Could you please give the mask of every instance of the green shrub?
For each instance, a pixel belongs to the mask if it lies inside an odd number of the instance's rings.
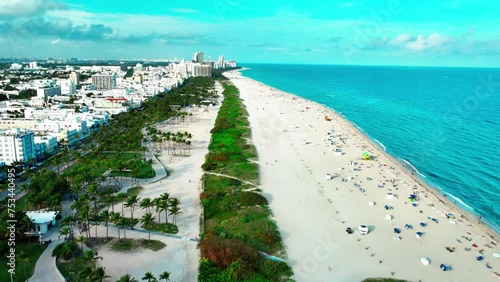
[[[243,206],[265,205],[269,204],[268,203],[267,199],[263,196],[257,193],[253,192],[241,192],[238,197],[239,203]]]
[[[206,236],[200,244],[201,251],[201,255],[203,258],[207,258],[214,263],[217,267],[226,268],[239,259],[241,259],[250,266],[254,268],[260,257],[259,253],[256,250],[240,241],[229,239],[225,239],[213,236]]]
[[[266,277],[271,278],[275,278],[276,280],[276,274],[280,274],[283,276],[289,276],[293,275],[293,273],[291,269],[286,263],[282,262],[273,261],[273,260],[262,259],[259,264],[258,267],[259,272],[263,274]]]

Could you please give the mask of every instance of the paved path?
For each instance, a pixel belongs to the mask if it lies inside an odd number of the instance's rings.
[[[52,252],[55,247],[59,244],[63,242],[63,239],[59,239],[55,241],[48,245],[48,246],[36,262],[35,269],[33,276],[28,281],[34,281],[63,282],[65,281],[64,277],[61,274],[57,269],[56,265],[56,261],[54,257],[52,257]]]

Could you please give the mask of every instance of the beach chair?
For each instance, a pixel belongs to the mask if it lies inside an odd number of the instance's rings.
[[[402,233],[401,232],[399,228],[394,228],[394,233],[398,234]]]

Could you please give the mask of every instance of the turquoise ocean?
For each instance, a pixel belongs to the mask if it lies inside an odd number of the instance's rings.
[[[500,232],[500,69],[407,67],[299,65],[248,64],[241,64],[249,69],[241,73],[246,76],[282,90],[322,104],[334,110],[343,116],[366,134],[383,149],[408,167],[416,170],[419,177],[459,206],[478,216],[498,232]]]

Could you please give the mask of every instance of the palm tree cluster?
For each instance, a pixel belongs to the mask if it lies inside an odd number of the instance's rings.
[[[158,279],[150,272],[145,273],[144,277],[142,277],[143,282],[144,281],[151,282],[157,282],[160,280],[170,281],[170,276],[171,272],[165,271],[160,274]],[[129,274],[126,274],[122,276],[115,282],[138,282],[136,279]]]
[[[146,213],[140,220],[144,228],[150,230],[152,227],[156,218],[153,214],[152,208],[154,207],[158,217],[158,224],[160,224],[161,214],[163,211],[165,220],[165,224],[169,225],[169,216],[172,216],[172,224],[175,225],[177,217],[182,212],[180,208],[180,202],[178,198],[172,197],[166,192],[154,199],[148,198],[141,198],[136,195],[129,195],[123,192],[116,194],[109,189],[99,192],[94,186],[90,186],[86,194],[81,194],[79,198],[72,204],[71,209],[75,211],[75,215],[66,216],[61,223],[61,235],[66,238],[71,237],[74,231],[73,227],[78,227],[80,233],[85,232],[85,239],[92,239],[92,231],[89,226],[94,226],[94,238],[98,238],[97,231],[98,226],[102,223],[106,226],[106,238],[109,238],[109,223],[112,222],[118,227],[118,239],[121,239],[121,229],[123,232],[123,238],[126,238],[125,228],[134,226],[138,220],[134,218],[134,213],[138,207],[146,211]],[[121,208],[121,212],[115,210],[115,203],[122,202]],[[130,217],[125,217],[125,211],[126,207],[130,213]]]
[[[84,267],[78,271],[78,281],[87,282],[101,282],[112,276],[107,275],[105,271],[105,267],[97,266],[97,261],[104,259],[97,254],[99,253],[95,250],[92,249],[84,251],[82,258],[84,262]]]
[[[166,148],[168,154],[177,155],[190,155],[191,148],[193,135],[188,132],[175,132],[177,133],[169,132],[164,132],[154,127],[147,127],[147,133],[149,138],[145,138],[146,141],[156,143],[156,147],[160,149]]]

